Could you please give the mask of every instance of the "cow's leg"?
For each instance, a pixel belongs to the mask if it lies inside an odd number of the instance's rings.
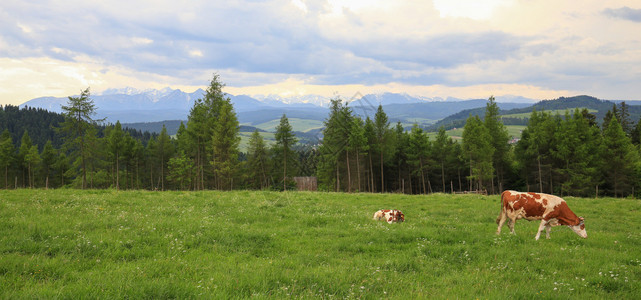
[[[550,239],[551,226],[548,222],[546,225],[546,239]]]
[[[495,233],[498,235],[500,235],[502,226],[503,226],[507,218],[506,214],[502,212],[500,216],[499,216],[497,232]]]
[[[516,219],[514,218],[515,219],[510,218],[508,221],[508,225],[510,229],[511,234],[515,234],[514,228],[515,226]]]
[[[544,230],[547,224],[547,221],[542,219],[538,229],[537,233],[535,237],[535,240],[538,240],[540,237],[541,232]]]

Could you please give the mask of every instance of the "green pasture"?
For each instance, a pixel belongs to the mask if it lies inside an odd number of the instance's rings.
[[[528,126],[516,125],[505,125],[508,131],[508,135],[514,138],[520,138],[522,131]],[[461,140],[463,132],[463,127],[459,128],[456,128],[446,131],[446,134],[451,137],[455,140]],[[435,140],[438,134],[437,132],[428,132],[427,134],[432,142]]]
[[[586,219],[588,239],[582,239],[566,227],[553,228],[550,239],[533,240],[539,222],[517,221],[515,236],[505,226],[503,235],[497,236],[495,220],[499,212],[499,196],[433,194],[428,196],[411,196],[395,194],[345,194],[341,193],[237,191],[172,192],[94,190],[1,190],[0,195],[0,299],[175,298],[235,299],[240,298],[307,298],[311,299],[348,298],[384,299],[388,298],[489,299],[639,299],[641,287],[641,201],[633,199],[599,199],[567,198],[570,209]],[[373,212],[383,208],[402,209],[407,222],[394,225],[372,220]]]
[[[308,119],[292,118],[288,118],[288,122],[292,127],[294,131],[306,132],[310,130],[315,129],[322,128],[324,125],[322,121]],[[261,123],[253,126],[260,129],[271,132],[276,132],[276,127],[280,124],[280,119],[275,119],[268,122]]]
[[[242,152],[247,152],[249,147],[249,143],[251,136],[254,132],[239,132],[239,135],[241,139],[239,145],[239,151]],[[273,132],[259,132],[259,133],[263,138],[266,146],[270,146],[275,143],[275,136]]]

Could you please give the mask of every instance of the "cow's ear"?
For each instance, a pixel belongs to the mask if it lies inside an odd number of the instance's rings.
[[[584,223],[584,218],[583,217],[579,217],[580,222],[583,223]]]

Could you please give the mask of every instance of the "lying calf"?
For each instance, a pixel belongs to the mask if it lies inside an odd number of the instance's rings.
[[[373,219],[376,220],[384,220],[388,222],[390,224],[397,222],[404,222],[404,214],[399,210],[379,210],[374,214]]]

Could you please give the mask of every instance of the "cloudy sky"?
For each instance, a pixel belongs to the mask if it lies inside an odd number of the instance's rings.
[[[517,95],[539,99],[586,94],[605,99],[641,99],[641,1],[475,0],[392,1],[372,0],[343,1],[339,0],[256,0],[206,1],[123,0],[95,1],[3,0],[0,4],[0,104],[19,104],[36,97],[74,95],[89,86],[95,94],[110,88],[134,87],[139,89],[173,87],[189,92],[206,87],[215,71],[227,86],[225,91],[232,94],[278,94],[284,96],[307,94],[351,96],[358,92],[365,94],[386,91],[429,97],[487,98],[491,95]]]

